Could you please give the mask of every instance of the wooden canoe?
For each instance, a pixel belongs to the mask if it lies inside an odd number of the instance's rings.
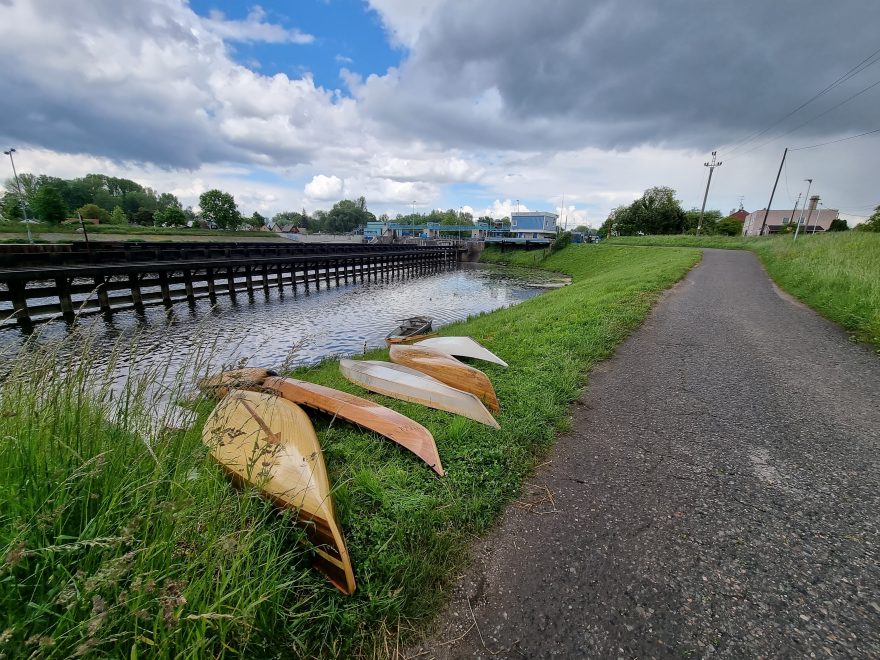
[[[407,337],[386,337],[385,341],[388,345],[405,344],[409,344],[421,341],[433,337],[437,336],[438,332],[431,332],[433,333],[414,335]]]
[[[454,356],[477,359],[497,364],[506,368],[508,364],[496,355],[471,338],[464,336],[447,336],[445,337],[437,337],[425,339],[418,342],[418,346],[423,346],[439,350]]]
[[[318,409],[331,415],[339,417],[380,434],[411,451],[420,458],[440,476],[445,476],[434,438],[426,428],[407,417],[388,408],[363,398],[331,388],[295,379],[272,377],[265,380],[262,386],[268,391],[273,391],[288,401]]]
[[[315,568],[324,573],[339,590],[347,594],[353,593],[356,587],[350,559],[335,516],[329,481],[321,450],[313,427],[306,413],[296,404],[269,393],[233,390],[220,401],[206,422],[202,437],[212,456],[237,482],[254,485],[278,506],[297,511],[297,522],[304,527],[315,548],[316,557]]]
[[[463,363],[448,354],[433,348],[416,345],[409,346],[395,345],[390,348],[390,358],[393,362],[416,369],[452,387],[476,395],[490,411],[499,412],[500,408],[496,394],[489,378],[481,371]]]
[[[415,341],[419,338],[429,337],[432,333],[432,317],[426,316],[417,316],[400,320],[400,326],[386,336],[386,342],[389,344]]]
[[[346,379],[371,391],[395,398],[416,403],[469,418],[497,429],[499,425],[479,399],[472,394],[455,389],[422,374],[417,375],[390,368],[389,363],[378,361],[355,361],[343,358],[340,362],[340,368]]]
[[[260,368],[241,368],[217,373],[202,379],[197,384],[198,388],[205,394],[219,398],[226,396],[230,389],[253,389],[259,387],[266,378],[277,375],[276,371]]]

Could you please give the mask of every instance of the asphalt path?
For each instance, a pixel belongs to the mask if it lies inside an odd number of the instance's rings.
[[[474,547],[471,568],[459,580],[430,640],[407,654],[443,658],[476,657],[880,657],[880,557],[877,550],[880,507],[880,357],[864,345],[853,343],[840,328],[776,290],[751,252],[705,250],[703,261],[659,303],[645,324],[619,348],[614,358],[597,368],[573,413],[573,430],[561,438],[497,529]]]

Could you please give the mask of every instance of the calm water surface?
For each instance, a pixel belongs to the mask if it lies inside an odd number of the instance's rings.
[[[384,336],[396,326],[396,320],[415,315],[433,316],[435,328],[483,312],[513,305],[537,295],[560,278],[551,274],[483,265],[465,264],[454,270],[404,279],[333,286],[307,295],[301,291],[271,289],[267,297],[260,288],[252,298],[240,292],[235,299],[219,295],[214,306],[205,298],[191,307],[186,302],[175,304],[169,311],[162,307],[149,307],[142,313],[131,311],[119,312],[108,318],[101,316],[84,317],[77,322],[78,334],[90,340],[97,366],[106,366],[113,356],[112,370],[119,379],[163,365],[169,367],[163,378],[171,379],[182,369],[192,366],[194,353],[207,353],[212,368],[240,362],[273,368],[314,363],[332,355],[350,355],[384,345]],[[38,325],[32,340],[38,345],[67,337],[72,327],[60,320]],[[26,336],[17,328],[0,329],[0,349],[7,359],[21,348]]]

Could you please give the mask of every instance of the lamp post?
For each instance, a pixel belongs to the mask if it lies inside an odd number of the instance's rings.
[[[4,154],[9,156],[12,167],[20,205],[27,231],[28,243],[33,243],[30,226],[27,216],[26,206],[14,163],[13,155],[16,151],[15,147],[3,152]]]
[[[799,231],[800,227],[804,214],[804,209],[809,199],[809,194],[812,182],[812,179],[804,179],[808,182],[808,186],[805,198],[805,203],[803,208],[802,206],[801,212],[793,239],[794,242],[798,236]]]

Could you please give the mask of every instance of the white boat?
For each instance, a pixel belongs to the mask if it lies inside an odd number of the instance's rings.
[[[506,368],[508,364],[496,355],[471,338],[464,336],[449,336],[445,337],[437,337],[425,339],[416,343],[415,345],[424,346],[439,350],[454,356],[472,358],[494,363],[502,366]]]
[[[453,388],[411,369],[405,371],[398,368],[400,365],[379,361],[355,361],[343,358],[340,362],[341,373],[350,381],[374,392],[402,400],[416,403],[463,416],[496,429],[500,428],[498,423],[478,398],[472,394]]]

